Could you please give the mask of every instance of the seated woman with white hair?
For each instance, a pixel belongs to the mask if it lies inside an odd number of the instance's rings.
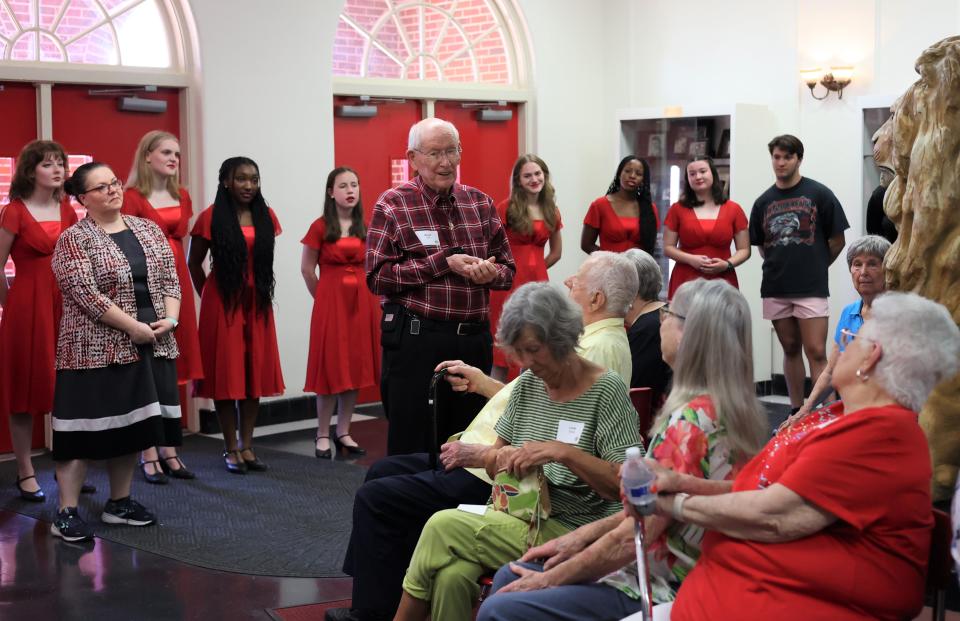
[[[403,581],[403,593],[396,619],[423,621],[429,613],[436,620],[468,619],[478,593],[477,578],[524,552],[529,537],[537,544],[619,511],[619,465],[624,459],[626,449],[637,444],[637,416],[630,403],[622,377],[582,357],[574,350],[583,328],[582,314],[566,294],[546,282],[527,283],[512,294],[503,308],[496,340],[525,370],[516,381],[506,409],[496,424],[497,441],[483,456],[488,474],[505,471],[518,478],[542,468],[552,511],[533,528],[529,522],[488,506],[479,514],[453,509],[436,512],[425,525]]]
[[[632,376],[630,380],[631,388],[649,387],[651,391],[651,403],[655,409],[660,405],[671,375],[670,367],[663,359],[661,349],[659,309],[664,306],[664,302],[659,301],[659,294],[664,283],[661,270],[655,259],[645,251],[636,248],[625,251],[622,255],[633,262],[638,275],[638,289],[632,306],[625,318],[625,322],[632,360]]]
[[[660,468],[657,478],[657,513],[707,529],[699,561],[685,580],[671,611],[673,621],[735,618],[744,621],[778,619],[913,619],[922,607],[932,524],[931,501],[931,464],[926,440],[916,416],[936,384],[955,375],[960,359],[960,331],[944,306],[910,293],[887,293],[874,300],[871,313],[855,336],[846,328],[842,332],[845,347],[834,367],[833,384],[843,401],[828,409],[815,410],[775,436],[732,482],[705,481]]]

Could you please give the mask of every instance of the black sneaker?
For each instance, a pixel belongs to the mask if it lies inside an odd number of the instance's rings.
[[[84,541],[93,539],[94,533],[93,529],[79,517],[78,512],[76,507],[67,507],[60,511],[51,526],[51,534],[64,540],[70,542]]]
[[[153,524],[156,520],[155,516],[140,504],[128,497],[127,498],[115,501],[111,499],[107,502],[101,515],[101,520],[108,524],[123,524],[135,526],[145,526]]]

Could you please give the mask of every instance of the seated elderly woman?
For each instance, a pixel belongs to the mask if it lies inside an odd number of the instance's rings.
[[[816,381],[807,399],[799,411],[784,423],[789,424],[808,413],[812,408],[823,400],[824,393],[830,390],[832,374],[843,347],[842,331],[847,330],[855,334],[869,316],[873,300],[885,291],[885,282],[884,257],[892,244],[886,239],[877,235],[868,235],[858,239],[848,247],[846,257],[854,288],[862,299],[848,305],[843,309],[835,331],[834,344],[828,359],[827,366]]]
[[[436,620],[468,619],[478,591],[477,580],[481,575],[524,553],[529,534],[536,545],[593,521],[618,512],[619,487],[618,466],[623,461],[626,449],[637,444],[637,420],[621,376],[579,356],[574,349],[583,327],[580,311],[563,292],[545,282],[522,285],[505,303],[496,339],[525,371],[517,379],[505,411],[494,427],[498,437],[492,449],[484,452],[484,465],[490,475],[503,470],[519,478],[542,467],[551,505],[551,515],[532,530],[527,522],[487,506],[482,515],[453,508],[435,513],[424,527],[403,582],[404,591],[395,619],[422,621],[428,613]]]
[[[479,393],[489,400],[459,438],[442,445],[440,456],[443,469],[432,469],[428,454],[394,455],[378,461],[368,470],[364,484],[357,491],[354,504],[353,525],[342,571],[353,577],[352,608],[327,609],[325,621],[377,621],[392,618],[397,609],[402,591],[402,579],[423,526],[435,512],[465,504],[485,503],[490,498],[491,482],[483,467],[483,454],[497,439],[495,425],[505,410],[517,380],[504,385],[461,361],[443,361],[435,369],[449,368],[446,377],[454,391]],[[624,326],[624,315],[629,309],[637,287],[637,273],[632,263],[620,253],[594,252],[568,281],[571,298],[580,301],[584,325],[576,352],[583,358],[616,372],[626,382],[630,376],[631,352]]]
[[[673,385],[663,409],[654,423],[649,453],[661,466],[701,479],[726,480],[760,449],[768,433],[768,423],[754,392],[751,350],[751,325],[749,308],[743,294],[723,280],[698,280],[686,282],[677,289],[671,308],[662,308],[661,341],[664,360],[674,369]],[[477,621],[559,619],[580,620],[616,620],[641,609],[636,563],[633,518],[621,513],[589,525],[528,551],[519,564],[511,564],[499,570],[494,582],[495,594],[483,603]],[[684,577],[697,560],[703,529],[672,521],[668,516],[646,517],[653,602],[671,602]]]
[[[911,293],[887,293],[875,299],[870,314],[852,342],[847,340],[833,372],[833,384],[843,401],[829,408],[816,410],[777,435],[730,483],[708,481],[659,470],[657,512],[685,523],[707,528],[698,564],[686,578],[671,611],[673,621],[733,618],[744,620],[793,619],[913,619],[921,609],[932,524],[930,483],[931,467],[927,443],[916,416],[935,385],[957,373],[960,356],[960,332],[943,306]],[[844,340],[854,337],[844,330]]]
[[[662,271],[653,257],[641,249],[632,248],[622,254],[634,263],[638,274],[639,284],[633,304],[625,319],[632,360],[632,376],[629,380],[631,388],[647,387],[651,389],[651,403],[658,406],[661,402],[670,378],[671,368],[663,359],[661,351],[659,309],[665,304],[657,299],[663,284]]]

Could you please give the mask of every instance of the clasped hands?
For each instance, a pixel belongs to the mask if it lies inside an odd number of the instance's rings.
[[[163,319],[148,324],[144,322],[139,322],[127,332],[134,344],[140,345],[144,344],[155,343],[157,338],[173,329],[173,325],[169,320]]]
[[[465,254],[453,254],[446,258],[448,265],[453,272],[467,279],[476,284],[486,284],[491,282],[496,278],[497,274],[495,263],[496,259],[494,256],[484,259]]]
[[[729,266],[726,260],[711,258],[705,255],[694,255],[694,260],[691,265],[697,270],[705,274],[714,275],[722,273],[728,270]]]
[[[563,462],[563,457],[566,451],[572,450],[580,450],[568,444],[554,440],[549,441],[527,441],[521,447],[509,446],[503,446],[496,452],[496,459],[495,472],[505,471],[518,478],[522,478],[544,464],[556,462]]]

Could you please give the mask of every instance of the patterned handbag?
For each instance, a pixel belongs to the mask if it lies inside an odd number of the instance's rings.
[[[549,518],[551,510],[547,481],[542,468],[537,468],[536,472],[532,472],[520,479],[504,470],[497,473],[492,484],[492,506],[494,510],[501,511],[528,523],[527,547],[533,546],[539,533],[541,521]]]

